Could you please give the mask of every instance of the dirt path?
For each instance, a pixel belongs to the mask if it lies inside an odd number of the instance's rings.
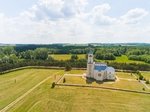
[[[150,89],[150,88],[146,83],[145,85],[145,81],[140,80],[140,83],[144,85],[147,89]],[[134,74],[132,75],[137,78],[139,78]]]
[[[21,100],[30,93],[34,90],[39,86],[52,77],[53,76],[50,76],[48,77],[42,81],[40,82],[36,85],[30,89],[25,93],[21,96],[19,97],[8,105],[1,110],[0,111],[1,112],[5,112],[13,106],[18,102]],[[56,73],[52,75],[54,75],[58,73],[60,72],[58,72]]]
[[[118,78],[122,80],[132,81],[136,81],[137,83],[137,80],[135,79],[123,78]]]
[[[140,79],[140,82],[148,89],[150,89],[150,87],[149,86],[145,84],[145,81],[141,81]]]

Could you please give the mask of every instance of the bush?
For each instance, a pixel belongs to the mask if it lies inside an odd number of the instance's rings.
[[[55,86],[55,82],[53,82],[51,86],[51,88],[54,88]]]
[[[73,61],[78,60],[78,56],[75,54],[74,53],[71,57],[72,62]]]
[[[139,75],[139,79],[142,80],[145,78],[141,75]]]
[[[147,79],[145,83],[147,84],[150,84],[150,81],[148,80]]]
[[[67,82],[66,81],[65,77],[64,79],[63,77],[63,83]]]
[[[70,71],[72,68],[70,64],[68,63],[66,63],[65,70],[66,71]]]
[[[145,91],[145,88],[141,89],[144,91]]]

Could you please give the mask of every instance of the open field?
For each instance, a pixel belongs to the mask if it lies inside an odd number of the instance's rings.
[[[142,61],[139,61],[129,60],[127,56],[125,55],[123,55],[119,57],[116,57],[116,60],[111,61],[109,60],[97,60],[95,61],[103,62],[108,61],[112,62],[125,63],[146,63]],[[71,54],[55,54],[51,55],[55,60],[69,60],[71,58]],[[78,54],[79,59],[85,59],[85,54]]]
[[[117,76],[119,79],[118,81],[114,82],[115,81],[103,82],[105,83],[94,81],[96,80],[86,80],[81,76],[75,76],[67,75],[65,76],[66,82],[66,83],[71,84],[80,84],[91,85],[95,86],[110,87],[124,89],[134,90],[143,91],[142,89],[145,88],[147,92],[148,91],[150,90],[146,89],[144,85],[142,84],[137,80],[136,79],[134,76],[129,73],[117,72]]]
[[[21,95],[27,91],[41,81],[47,77],[51,75],[52,75],[58,71],[54,70],[38,69],[24,69],[26,70],[22,70],[13,72],[3,75],[0,76],[0,100],[1,98],[0,103],[0,109],[2,108],[6,105],[7,105]],[[63,71],[60,71],[60,74],[63,74]]]
[[[49,55],[51,56],[56,60],[67,60],[71,59],[71,54],[52,54],[54,55]],[[81,59],[85,59],[85,54],[78,54],[78,58]]]
[[[51,78],[39,86],[33,91],[17,103],[10,109],[7,111],[12,112],[100,112],[134,112],[136,107],[136,112],[149,112],[150,108],[149,103],[150,105],[150,95],[139,94],[114,91],[105,90],[99,89],[94,89],[70,87],[57,87],[53,89],[50,88],[50,84],[54,81],[54,76],[52,75],[56,73],[57,77],[58,77],[64,73],[64,71],[63,70],[59,70],[37,69],[25,69],[27,70],[22,70],[13,72],[3,75],[0,76],[0,84],[1,82],[0,89],[0,99],[1,97],[0,104],[0,109],[1,109],[6,106],[11,102],[34,86],[41,81],[47,77],[52,76],[52,78]],[[71,72],[66,72],[76,74],[84,73],[84,71],[72,70]],[[122,77],[129,77],[124,74],[123,74],[119,76]],[[121,83],[123,84],[119,86],[126,86],[126,83]],[[133,85],[132,87],[136,86],[137,85]],[[128,74],[129,76],[130,78],[130,74]],[[16,83],[15,81],[16,78]]]
[[[142,74],[145,78],[150,80],[150,71],[148,72],[141,72]]]
[[[119,57],[116,57],[116,60],[95,60],[101,62],[106,62],[107,61],[112,62],[125,63],[146,63],[142,61],[139,61],[129,60],[127,56],[125,55],[123,55]]]
[[[144,63],[146,62],[139,61],[129,60],[127,56],[125,55],[121,55],[123,56],[117,57],[116,58],[115,62],[126,63]]]

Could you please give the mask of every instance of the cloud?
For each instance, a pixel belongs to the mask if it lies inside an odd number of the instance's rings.
[[[110,25],[115,23],[116,22],[116,18],[112,18],[112,17],[106,15],[106,14],[111,8],[112,7],[108,4],[101,4],[103,5],[98,5],[94,7],[90,13],[88,14],[88,18],[90,18],[91,23],[98,25]]]
[[[128,11],[125,15],[121,16],[121,18],[120,18],[123,23],[128,24],[136,23],[143,19],[147,14],[148,16],[148,12],[146,10],[139,8],[135,8],[137,9],[132,9]]]
[[[143,19],[148,13],[145,9],[132,9],[124,15],[120,17],[113,17],[109,16],[107,12],[111,10],[110,4],[104,3],[106,4],[101,4],[93,6],[91,10],[87,11],[86,8],[88,5],[88,0],[39,0],[39,2],[27,10],[21,13],[15,17],[8,17],[1,13],[0,14],[0,38],[1,42],[8,43],[6,42],[13,43],[45,43],[50,44],[48,43],[62,42],[62,43],[66,42],[75,43],[98,42],[121,42],[134,41],[138,36],[139,41],[143,41],[143,36],[150,37],[149,33],[150,29],[149,24],[144,30],[140,30],[144,28],[137,26],[131,26],[127,24],[132,23],[136,23]],[[149,41],[145,39],[147,43]]]
[[[73,17],[75,16],[84,10],[85,6],[88,4],[87,0],[39,0],[38,3],[33,6],[28,11],[24,11],[24,12],[20,14],[23,15],[31,17],[33,19],[39,20],[47,18],[53,20],[55,20],[63,18],[65,19],[66,18]]]

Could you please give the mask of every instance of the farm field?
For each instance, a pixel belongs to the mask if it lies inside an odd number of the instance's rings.
[[[129,60],[127,56],[125,55],[123,55],[119,57],[116,57],[116,60],[114,62],[127,63],[144,63],[146,62],[139,61]]]
[[[43,83],[17,103],[11,108],[7,111],[10,112],[64,112],[100,112],[98,111],[105,112],[134,112],[136,107],[136,112],[149,112],[150,108],[149,103],[150,105],[150,95],[131,93],[115,91],[113,91],[98,89],[79,88],[73,87],[56,87],[53,89],[50,88],[51,83],[54,81],[54,74],[58,76],[64,74],[64,70],[60,70],[36,69],[26,69],[24,70],[17,71],[2,75],[0,75],[0,90],[2,90],[2,92],[0,92],[0,98],[2,98],[0,105],[0,109],[1,109],[6,106],[11,102],[21,95],[23,94],[38,83],[47,77],[51,76],[53,77]],[[66,73],[70,73],[77,74],[84,73],[84,71],[80,70],[73,70],[69,72]],[[123,73],[120,77],[125,77]],[[14,82],[15,80],[16,78],[16,83]],[[130,78],[130,74],[128,74],[129,76]]]
[[[49,55],[51,56],[56,60],[67,60],[71,59],[71,54],[52,54],[54,55]],[[78,58],[81,59],[85,59],[85,54],[78,54]]]
[[[116,57],[116,60],[97,60],[96,58],[96,61],[100,62],[104,62],[108,61],[112,62],[125,63],[146,63],[142,61],[139,61],[129,60],[127,56],[125,55],[123,55],[119,57]],[[56,60],[69,60],[71,58],[71,54],[52,54],[54,55],[49,55],[51,56]],[[85,54],[78,54],[79,59],[85,59]]]
[[[146,63],[142,61],[129,60],[127,56],[125,55],[121,55],[123,56],[118,57],[117,56],[115,60],[95,60],[101,62],[107,62],[105,61],[112,62],[125,63]]]

